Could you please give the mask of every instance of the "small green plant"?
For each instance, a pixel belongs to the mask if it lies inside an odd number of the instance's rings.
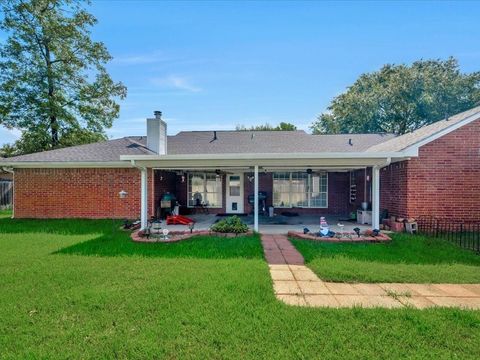
[[[411,293],[409,291],[399,292],[389,289],[386,292],[387,296],[389,296],[396,300],[398,300],[402,297],[406,297],[409,298],[411,297]]]
[[[248,230],[248,226],[244,223],[242,221],[238,216],[232,216],[224,219],[215,224],[210,229],[215,232],[226,233],[236,233],[234,234],[246,233]]]

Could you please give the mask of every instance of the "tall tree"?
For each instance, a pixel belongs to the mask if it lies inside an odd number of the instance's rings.
[[[244,125],[237,125],[236,128],[237,131],[249,131],[247,130],[254,131],[290,131],[297,130],[296,126],[290,123],[282,122],[280,122],[278,126],[273,126],[267,123],[260,125],[250,126],[252,127],[248,128]]]
[[[379,71],[361,75],[357,81],[342,94],[333,99],[326,113],[321,114],[311,128],[314,133],[371,133],[384,132],[402,134],[468,109],[480,104],[480,72],[464,73],[460,71],[458,61],[452,57],[444,61],[440,60],[415,61],[411,66],[403,65],[385,65]]]
[[[9,35],[5,42],[0,48],[0,124],[8,128],[21,130],[23,135],[15,144],[16,153],[25,153],[97,141],[105,138],[105,129],[111,127],[114,119],[118,117],[120,107],[115,100],[126,97],[126,88],[122,83],[113,81],[106,70],[105,65],[112,58],[104,45],[91,39],[91,28],[98,20],[83,8],[81,1],[71,0],[0,0],[0,4],[4,17],[0,24],[0,28]]]

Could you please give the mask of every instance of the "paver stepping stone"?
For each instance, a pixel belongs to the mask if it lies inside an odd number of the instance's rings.
[[[303,296],[291,295],[277,294],[276,297],[280,300],[289,305],[304,306],[308,305],[307,304],[305,299]]]
[[[277,280],[279,281],[274,281],[274,289],[276,294],[288,294],[290,295],[301,294],[301,291],[298,285],[295,281],[291,281]]]
[[[461,286],[466,289],[474,293],[478,296],[480,296],[480,284],[462,284]]]
[[[319,281],[319,279],[313,271],[309,270],[292,270],[292,272],[296,280],[311,281]]]
[[[344,283],[333,283],[327,282],[329,283],[325,283],[325,284],[332,294],[345,295],[361,295],[361,294],[352,284]]]
[[[305,295],[305,298],[306,302],[309,306],[318,307],[332,307],[336,308],[340,306],[340,305],[334,296],[328,295]]]
[[[386,291],[380,286],[376,284],[367,284],[360,283],[356,284],[352,284],[352,285],[360,294],[365,295],[387,295]]]
[[[295,279],[291,271],[287,269],[288,270],[272,270],[271,268],[270,273],[273,280],[288,280],[290,281],[295,280]]]
[[[455,284],[435,284],[433,286],[443,291],[449,295],[447,296],[464,297],[473,297],[477,296],[477,294],[467,289],[461,285]]]
[[[327,295],[331,295],[330,291],[328,289],[323,282],[319,281],[296,281],[299,286],[303,294],[316,295],[321,295],[319,294]]]
[[[480,309],[480,298],[464,297],[428,297],[426,298],[438,306],[449,307],[457,307],[471,309]]]
[[[415,308],[422,309],[431,307],[436,306],[433,302],[422,296],[399,296],[398,298],[400,302],[406,306],[414,307]]]

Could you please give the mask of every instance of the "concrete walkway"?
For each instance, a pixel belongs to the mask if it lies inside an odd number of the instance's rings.
[[[262,235],[262,243],[266,259],[269,265],[276,298],[290,305],[318,307],[375,307],[394,308],[411,307],[420,309],[437,306],[466,308],[471,309],[480,309],[480,284],[422,284],[388,283],[371,284],[357,283],[353,284],[326,282],[319,279],[315,273],[305,266],[303,257],[294,247],[285,235]]]

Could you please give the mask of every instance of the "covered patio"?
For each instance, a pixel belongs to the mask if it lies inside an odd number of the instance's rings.
[[[264,215],[259,216],[259,232],[269,234],[286,234],[290,231],[299,232],[303,232],[304,228],[308,228],[312,232],[318,232],[320,227],[318,215],[310,215],[306,214],[293,217],[288,217],[280,215],[276,215],[273,217],[264,216]],[[346,232],[353,233],[356,227],[360,228],[362,232],[371,228],[371,225],[365,225],[359,224],[354,221],[348,221],[343,217],[335,215],[325,216],[330,228],[334,232]],[[195,221],[194,230],[202,231],[203,230],[209,230],[211,226],[223,218],[223,216],[219,216],[215,214],[194,214],[187,216]],[[165,225],[162,227],[174,232],[190,230],[187,225]],[[248,225],[251,230],[254,230],[254,215],[241,216],[242,221]],[[344,226],[339,226],[340,223]]]
[[[247,215],[243,219],[254,231],[269,233],[285,233],[289,231],[301,231],[306,227],[313,231],[318,231],[320,216],[324,216],[333,231],[350,231],[355,227],[366,228],[368,226],[347,221],[348,213],[344,208],[331,211],[331,207],[320,202],[316,205],[320,198],[322,174],[326,174],[328,188],[350,177],[353,172],[363,173],[365,177],[362,181],[364,185],[368,176],[368,189],[366,185],[363,196],[349,204],[351,183],[339,193],[328,192],[326,202],[339,199],[338,203],[347,203],[352,212],[358,208],[357,202],[366,199],[368,191],[369,212],[371,210],[371,223],[368,227],[372,229],[378,229],[380,218],[380,169],[390,164],[393,156],[399,154],[381,153],[346,153],[250,154],[149,155],[134,155],[122,156],[120,160],[128,160],[141,171],[141,227],[146,229],[150,207],[155,195],[150,192],[155,190],[155,179],[149,179],[152,187],[150,190],[148,175],[150,169],[153,173],[162,171],[174,174],[182,179],[181,189],[187,193],[183,206],[192,210],[194,199],[189,181],[189,173],[213,174],[216,178],[204,175],[205,189],[205,198],[212,193],[208,188],[216,179],[219,190],[224,198],[217,201],[215,208],[208,209],[210,214],[191,214],[196,220],[196,229],[210,227],[218,218],[215,213]],[[271,195],[272,205],[263,207],[254,205],[249,212],[247,197],[250,193],[254,204],[260,204],[259,200],[266,185],[260,180],[270,174],[308,174],[301,177],[308,188],[314,184],[319,188],[314,195],[311,189],[302,201],[308,201],[308,205],[296,207],[291,204],[279,207],[277,190],[273,189]],[[294,212],[300,215],[291,218],[281,217],[284,212]],[[272,217],[260,213],[269,214],[267,208],[273,205],[276,214]],[[291,190],[290,197],[298,195]],[[404,160],[396,157],[393,161]],[[294,181],[290,175],[289,182]],[[237,183],[229,182],[234,179]],[[339,223],[345,225],[340,228]]]

